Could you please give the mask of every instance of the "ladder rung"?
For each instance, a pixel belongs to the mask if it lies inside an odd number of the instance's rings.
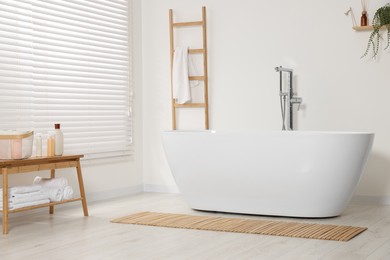
[[[185,22],[173,23],[173,27],[177,27],[192,26],[201,26],[203,25],[203,21],[195,21],[193,22]]]
[[[189,54],[201,54],[205,52],[204,49],[189,49]]]
[[[188,103],[186,104],[175,104],[174,106],[177,108],[185,108],[183,107],[190,108],[199,108],[206,107],[206,104],[204,103]]]
[[[189,76],[189,80],[205,80],[205,77],[203,76]]]

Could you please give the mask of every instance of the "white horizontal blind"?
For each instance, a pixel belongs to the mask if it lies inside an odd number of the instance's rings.
[[[37,132],[46,133],[54,128],[54,123],[60,123],[65,137],[65,153],[80,153],[92,156],[111,156],[129,154],[131,149],[131,121],[130,61],[128,1],[119,0],[0,0],[0,129],[33,129]]]

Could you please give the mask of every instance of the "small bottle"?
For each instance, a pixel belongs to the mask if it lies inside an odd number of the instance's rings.
[[[367,13],[366,11],[362,11],[361,22],[361,26],[367,26],[368,24]]]
[[[57,156],[61,156],[63,153],[63,145],[64,139],[63,134],[60,128],[60,124],[55,124],[55,136],[54,134],[55,144],[54,155]]]
[[[47,140],[47,156],[49,157],[54,156],[55,142],[54,135],[53,133],[49,133]]]
[[[42,135],[38,133],[36,137],[36,155],[37,157],[41,157],[42,155]]]

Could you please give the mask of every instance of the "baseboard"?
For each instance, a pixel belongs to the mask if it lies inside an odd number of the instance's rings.
[[[351,202],[354,203],[367,204],[386,205],[390,205],[390,196],[374,196],[360,195],[356,195],[352,198]]]
[[[111,190],[98,192],[88,193],[86,195],[88,203],[89,202],[100,201],[104,200],[117,198],[127,196],[129,196],[143,192],[143,187],[142,185],[138,185],[136,186],[128,187],[124,188]]]
[[[158,185],[148,184],[144,184],[143,187],[143,191],[146,192],[151,192],[168,193],[180,193],[179,189],[175,186]]]
[[[175,186],[159,185],[148,184],[140,185],[124,188],[106,191],[90,193],[87,194],[87,202],[99,201],[116,198],[133,195],[139,193],[145,192],[168,193],[180,193],[179,189]],[[386,205],[390,205],[390,196],[378,196],[358,195],[354,195],[351,201],[352,203],[365,204]]]

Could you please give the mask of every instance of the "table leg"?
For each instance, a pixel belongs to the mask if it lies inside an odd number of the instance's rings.
[[[2,217],[3,234],[8,234],[8,173],[7,168],[2,168],[2,191],[3,189],[2,196],[3,200]]]
[[[51,169],[50,172],[50,177],[51,179],[55,178],[55,169]],[[50,214],[54,214],[54,205],[49,207],[49,212]]]
[[[87,204],[84,187],[83,181],[81,168],[80,161],[81,160],[77,160],[77,165],[76,167],[78,179],[80,192],[81,197],[82,201],[83,210],[84,214],[84,216],[88,216],[88,211]]]

